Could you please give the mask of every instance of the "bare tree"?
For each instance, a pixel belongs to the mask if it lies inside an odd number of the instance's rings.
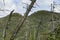
[[[36,1],[37,0],[32,0],[31,3],[27,9],[25,15],[24,13],[24,17],[20,22],[18,27],[17,25],[17,27],[13,32],[10,38],[10,40],[14,40],[14,39],[21,28],[23,24],[27,18],[29,13],[31,10],[33,6]]]
[[[3,36],[4,40],[5,40],[6,36],[6,31],[8,28],[8,26],[12,16],[12,13],[15,11],[13,10],[12,10],[8,18],[6,26],[3,31]]]

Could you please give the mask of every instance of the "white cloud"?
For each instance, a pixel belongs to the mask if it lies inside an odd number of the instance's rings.
[[[7,9],[11,10],[16,9],[16,7],[14,3],[13,4],[13,0],[5,0],[5,9]]]
[[[6,12],[1,11],[1,15],[3,16],[0,17],[3,17],[9,14],[10,12],[12,10],[17,8],[16,7],[16,6],[13,2],[13,0],[5,0],[5,6],[2,8],[5,9],[10,10],[10,11],[5,11]],[[2,4],[4,3],[0,3]],[[0,1],[1,2],[3,1]],[[3,5],[1,5],[1,6],[2,6]]]
[[[60,6],[58,6],[54,9],[55,11],[56,12],[60,13]]]
[[[30,4],[32,2],[29,0],[22,0],[23,4],[24,3]]]
[[[37,0],[37,3],[40,5],[49,5],[55,0]]]
[[[13,1],[15,1],[15,0],[5,0],[5,7],[3,8],[11,10],[15,9],[15,12],[18,12],[21,13],[23,15],[26,10],[26,9],[23,8],[23,6],[25,6],[23,3],[27,3],[27,4],[30,4],[31,2],[30,0],[16,0],[21,2],[19,2],[18,4],[14,3]],[[36,7],[35,10],[32,11],[32,12],[31,11],[29,15],[34,12],[38,10],[40,10],[44,8],[45,11],[47,9],[47,10],[51,8],[48,8],[48,6],[50,6],[50,5],[53,1],[56,1],[56,0],[37,0],[37,2],[36,2],[41,8]],[[3,12],[0,12],[0,13],[2,13],[2,14],[0,14],[0,15],[4,15],[3,17],[9,14],[10,12],[5,12],[3,13]],[[0,5],[1,6],[3,2],[2,0],[0,0],[0,2],[1,4]],[[60,11],[56,8],[55,9],[57,12]],[[36,3],[35,6],[36,6]],[[42,6],[45,6],[45,7]],[[45,7],[47,7],[45,8]]]
[[[0,0],[0,3],[4,2],[2,1],[4,0]]]

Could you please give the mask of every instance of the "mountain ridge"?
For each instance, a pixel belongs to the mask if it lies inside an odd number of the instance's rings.
[[[30,36],[28,36],[28,40],[30,39],[30,40],[35,40],[34,35],[36,35],[36,31],[38,27],[38,25],[41,25],[39,26],[39,36],[40,38],[38,39],[45,40],[47,37],[46,35],[42,35],[42,36],[40,36],[42,33],[48,33],[51,32],[52,29],[52,26],[51,26],[52,24],[51,23],[52,21],[51,20],[52,20],[52,13],[53,13],[53,18],[54,18],[54,21],[60,20],[59,16],[60,17],[60,14],[54,12],[50,12],[50,11],[38,11],[33,13],[33,14],[31,14],[30,16],[28,16],[27,20],[24,22],[23,26],[19,32],[17,36],[16,39],[18,39],[18,40],[21,39],[21,40],[24,40],[26,36],[26,32],[27,32],[27,35],[30,35]],[[10,28],[7,30],[7,37],[6,37],[6,40],[9,40],[10,36],[12,32],[16,27],[20,21],[19,21],[24,16],[20,15],[21,14],[15,13],[12,15],[11,22],[10,22],[10,25],[8,26]],[[0,33],[1,35],[0,36],[2,36],[3,34],[3,30],[4,28],[8,19],[8,17],[9,15],[5,17],[0,19],[0,28],[1,30],[0,31],[2,32]],[[54,23],[55,27],[60,23],[56,22],[56,23]],[[38,23],[41,22],[41,24]],[[1,37],[1,40],[2,40],[2,37]],[[21,37],[23,37],[22,39]],[[33,34],[35,34],[33,35]],[[43,39],[43,38],[45,38]]]

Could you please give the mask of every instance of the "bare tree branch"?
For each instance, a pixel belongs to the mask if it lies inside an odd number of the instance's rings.
[[[10,38],[10,40],[14,40],[14,39],[21,28],[23,24],[27,18],[29,13],[31,10],[33,6],[36,1],[37,0],[32,0],[32,1],[28,8],[27,9],[25,15],[24,13],[24,17],[20,22],[19,26],[17,26],[17,27],[13,32]]]
[[[15,11],[13,10],[12,10],[8,18],[8,20],[6,26],[6,28],[5,26],[3,33],[4,31],[3,35],[4,39],[5,40],[6,36],[6,31],[8,28],[9,23],[11,19],[12,13]]]

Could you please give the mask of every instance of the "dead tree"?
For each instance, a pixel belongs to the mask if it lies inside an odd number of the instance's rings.
[[[55,27],[54,26],[54,13],[53,13],[55,8],[54,4],[55,6],[55,2],[53,0],[52,8],[51,12],[52,10],[51,14],[52,12],[52,19],[51,17],[52,25],[52,31],[53,31]]]
[[[11,21],[12,13],[15,11],[13,10],[12,10],[8,18],[7,23],[5,29],[4,27],[3,36],[4,40],[5,40],[6,36],[6,31],[8,28],[9,22]]]
[[[31,10],[33,6],[36,1],[37,0],[32,0],[31,3],[27,9],[23,19],[20,21],[19,26],[17,26],[17,27],[13,32],[10,38],[10,40],[14,40],[14,39],[21,28],[23,24],[27,18],[29,13]]]

